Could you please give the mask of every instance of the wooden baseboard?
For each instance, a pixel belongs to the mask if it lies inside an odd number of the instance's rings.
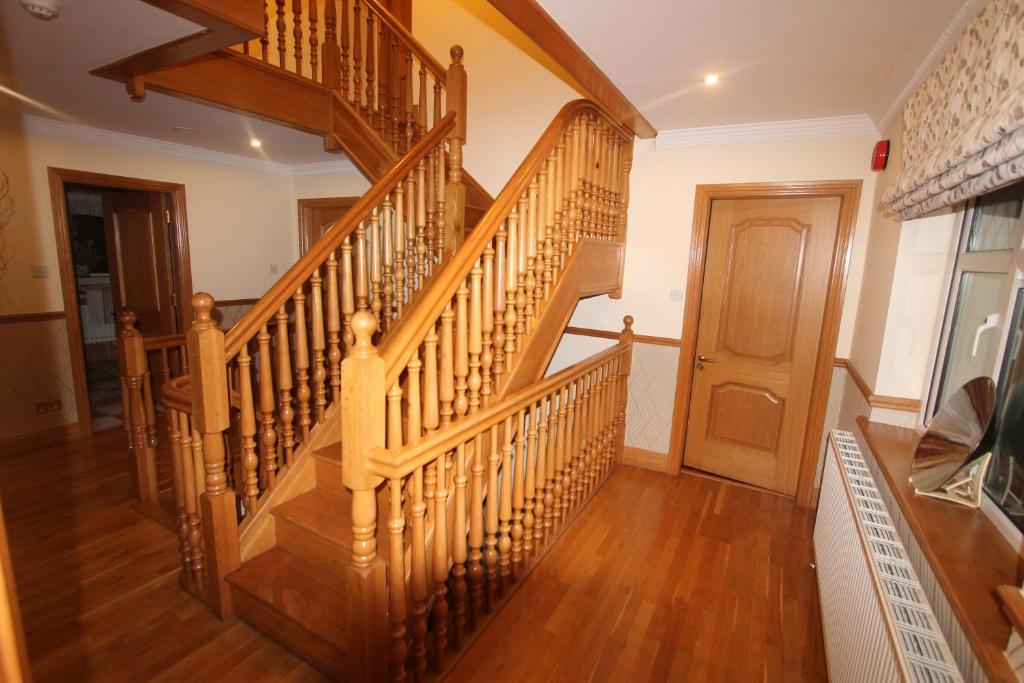
[[[665,472],[668,461],[668,455],[666,454],[634,447],[626,446],[623,451],[622,464],[630,465],[659,472]]]
[[[874,394],[853,363],[848,359],[836,358],[835,365],[839,367],[845,367],[850,377],[870,407],[917,413],[921,405],[921,400]]]
[[[6,456],[77,440],[88,436],[88,429],[79,422],[67,424],[0,439],[0,455]]]

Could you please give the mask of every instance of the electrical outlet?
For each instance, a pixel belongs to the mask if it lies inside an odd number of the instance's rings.
[[[278,265],[276,264],[270,264],[269,267],[269,273],[274,274],[278,273]]]

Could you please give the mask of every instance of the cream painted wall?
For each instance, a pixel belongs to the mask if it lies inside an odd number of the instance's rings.
[[[209,291],[220,299],[254,298],[266,291],[295,260],[298,252],[296,199],[301,197],[361,195],[369,185],[358,171],[294,176],[290,174],[247,169],[155,152],[100,145],[66,137],[36,134],[0,127],[0,166],[10,178],[16,213],[8,233],[13,259],[3,283],[6,292],[0,314],[63,310],[47,166],[185,184],[185,188],[194,289]],[[31,266],[48,266],[48,278],[32,278]],[[270,273],[270,265],[277,265],[277,273]]]
[[[854,137],[698,147],[656,150],[652,141],[636,140],[630,187],[630,201],[623,295],[620,301],[598,296],[580,303],[572,319],[572,325],[610,330],[620,330],[624,314],[635,316],[634,330],[640,334],[678,338],[681,334],[683,303],[670,301],[671,290],[685,290],[696,184],[826,180],[861,180],[863,184],[854,235],[853,250],[836,355],[845,356],[849,351],[857,306],[875,179],[868,166],[873,137]]]
[[[467,143],[464,152],[464,166],[493,196],[499,192],[558,111],[567,102],[581,97],[576,91],[543,65],[541,56],[534,59],[535,49],[526,43],[521,33],[485,0],[431,0],[413,3],[413,24],[415,37],[443,64],[450,64],[449,50],[454,43],[464,47],[468,87]]]

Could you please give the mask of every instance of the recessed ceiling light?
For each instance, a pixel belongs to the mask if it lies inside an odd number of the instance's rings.
[[[718,84],[720,80],[718,74],[709,74],[704,77],[703,81],[705,85],[712,86]]]
[[[252,138],[251,137],[250,142],[251,147],[255,148],[259,148],[262,146],[262,142],[258,139],[256,138]]]

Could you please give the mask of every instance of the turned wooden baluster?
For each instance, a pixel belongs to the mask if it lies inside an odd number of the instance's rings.
[[[275,428],[273,374],[268,326],[264,324],[257,335],[259,380],[260,422],[262,426],[260,434],[260,459],[264,490],[272,490],[276,487],[277,455],[277,432]]]
[[[464,279],[456,292],[456,322],[454,356],[454,384],[455,394],[454,407],[455,415],[461,418],[467,414],[472,398],[467,396],[469,389],[468,375],[470,362],[469,339],[471,324],[469,320],[468,300],[470,293]],[[478,291],[481,272],[477,261],[473,269],[476,273],[475,277]],[[479,405],[479,396],[477,391],[476,401],[477,409]],[[479,364],[477,355],[477,365]]]
[[[352,327],[356,340],[342,364],[342,384],[348,388],[342,395],[341,412],[342,475],[344,484],[351,492],[352,562],[347,568],[348,586],[345,618],[348,623],[361,625],[350,633],[350,658],[360,680],[377,681],[384,679],[387,660],[380,655],[388,649],[387,604],[387,568],[377,555],[376,529],[378,516],[376,490],[382,479],[370,472],[367,460],[372,450],[385,447],[386,421],[385,364],[371,340],[378,327],[371,313],[360,311],[353,316]]]
[[[467,121],[467,78],[463,62],[464,52],[461,46],[455,45],[449,50],[452,61],[446,73],[446,108],[449,113],[455,113],[455,125],[448,136],[448,181],[443,190],[445,200],[444,241],[444,250],[449,253],[454,253],[462,241],[465,231],[465,217],[466,189],[463,182],[462,171],[463,147],[466,141]],[[439,94],[434,95],[439,100]]]
[[[238,375],[238,387],[240,418],[240,430],[242,443],[241,466],[243,477],[241,492],[246,516],[251,516],[255,511],[259,494],[259,459],[256,453],[256,422],[254,410],[251,371],[251,360],[247,346],[243,346],[237,355]]]
[[[184,496],[187,515],[186,539],[189,547],[188,556],[190,560],[188,571],[191,578],[191,587],[199,592],[205,590],[205,557],[202,545],[203,534],[199,511],[199,492],[196,485],[197,475],[192,447],[192,432],[188,414],[177,412],[180,436]]]
[[[579,422],[577,418],[577,409],[581,401],[579,380],[570,384],[567,411],[567,425],[566,444],[568,467],[566,481],[564,485],[565,490],[563,494],[566,498],[564,518],[565,522],[569,522],[569,515],[574,514],[577,506],[578,493],[577,488],[579,472],[578,465],[578,436]]]
[[[552,526],[554,473],[555,409],[553,396],[541,400],[539,418],[540,417],[537,472],[538,486],[538,502],[535,514],[538,520],[535,535],[537,547],[541,549],[548,541]]]
[[[382,324],[383,304],[381,239],[380,230],[380,218],[378,209],[374,207],[371,212],[368,247],[369,253],[370,310],[374,315],[379,329],[383,329]]]
[[[491,395],[499,390],[504,372],[506,359],[505,354],[506,333],[505,328],[507,268],[506,244],[508,235],[507,230],[507,223],[503,221],[500,225],[496,235],[492,282],[491,286],[492,296],[485,295],[485,301],[493,301],[492,313],[493,345],[493,362],[491,366]],[[488,288],[486,265],[485,266],[485,292]],[[485,330],[486,328],[486,311],[485,313]],[[487,373],[485,368],[485,382]]]
[[[356,311],[367,311],[369,307],[369,271],[367,259],[368,255],[366,235],[366,221],[362,220],[357,226],[355,232],[356,238],[354,248],[355,271],[354,278],[355,302]]]
[[[499,578],[498,569],[499,558],[498,549],[499,509],[500,505],[498,489],[499,469],[502,459],[502,454],[498,444],[498,424],[490,428],[487,458],[486,541],[486,548],[483,555],[486,578],[486,609],[488,613],[493,612],[496,606],[496,598],[498,591]]]
[[[338,266],[335,254],[331,253],[328,257],[326,269],[327,275],[327,313],[328,349],[327,358],[329,369],[332,402],[338,402],[340,398],[341,377],[340,373],[341,363],[343,355],[340,346],[341,317],[339,309],[338,292]]]
[[[417,172],[414,168],[405,180],[405,195],[406,207],[404,212],[405,222],[404,230],[406,263],[405,270],[407,285],[407,301],[411,300],[412,295],[417,291],[418,286],[416,238],[417,234],[416,221],[417,210],[416,205],[416,178]]]
[[[448,565],[449,561],[447,523],[447,506],[448,494],[446,470],[447,453],[441,452],[434,464],[437,481],[433,499],[434,525],[433,559],[432,570],[434,604],[432,610],[432,622],[434,638],[435,671],[440,672],[445,668],[447,645],[447,625],[449,608],[447,594]]]
[[[581,378],[581,386],[583,387],[581,408],[577,415],[580,424],[579,435],[579,447],[580,475],[577,483],[578,493],[578,502],[580,509],[584,505],[590,486],[590,463],[591,459],[590,434],[592,407],[592,390],[591,373],[588,373]]]
[[[353,316],[356,311],[355,300],[355,288],[359,286],[355,281],[353,266],[353,248],[349,237],[346,237],[342,244],[341,251],[342,256],[340,277],[341,295],[342,330],[342,340],[347,351],[354,344],[355,340],[351,325]],[[364,280],[363,288],[365,292],[365,280]]]
[[[523,562],[524,514],[524,501],[526,470],[526,410],[522,409],[516,416],[515,453],[514,479],[512,491],[512,526],[511,530],[512,544],[511,550],[512,572],[512,581],[516,582],[521,578]]]
[[[191,562],[191,546],[189,542],[190,521],[188,508],[186,506],[186,471],[182,450],[179,411],[169,407],[166,412],[172,473],[172,483],[176,515],[175,529],[178,536],[179,552],[181,559],[183,584],[187,590],[196,590],[195,578],[192,573]]]
[[[136,315],[125,308],[118,315],[119,328],[118,341],[122,387],[127,389],[129,412],[125,413],[126,425],[130,425],[130,445],[134,462],[134,481],[138,498],[143,501],[158,502],[159,498],[156,467],[156,453],[155,444],[151,444],[147,430],[147,414],[145,402],[145,377],[148,371],[146,354],[142,337],[134,327]]]
[[[457,650],[461,649],[463,642],[463,632],[466,624],[467,598],[466,564],[467,558],[467,534],[466,523],[467,511],[466,486],[468,481],[466,465],[465,443],[459,443],[456,449],[454,485],[454,518],[452,522],[452,542],[451,599],[453,612],[452,625],[452,645]]]
[[[527,315],[532,316],[532,292],[528,295],[526,286],[528,277],[532,279],[532,260],[527,260],[527,245],[530,239],[530,233],[528,227],[529,200],[527,191],[519,200],[518,205],[519,224],[517,265],[518,269],[516,299],[516,346],[517,350],[525,345],[525,339],[528,329]]]
[[[426,267],[427,251],[427,237],[426,233],[427,221],[426,213],[427,209],[426,164],[424,160],[420,160],[417,165],[416,174],[416,290],[421,289],[427,273]]]
[[[491,391],[491,337],[493,326],[493,250],[489,242],[483,253],[483,267],[475,266],[474,271],[480,269],[480,276],[473,276],[471,291],[470,349],[470,376],[469,380],[470,400],[470,412],[475,413],[481,405],[486,407],[489,403]]]
[[[268,4],[264,4],[264,34],[259,39],[261,47],[261,53],[262,61],[269,64],[269,36],[270,26],[269,19]]]
[[[445,253],[453,254],[462,240],[458,229],[453,228],[451,235],[446,234],[447,221],[446,216],[446,173],[445,154],[444,145],[435,148],[432,160],[434,167],[433,179],[434,185],[433,197],[435,206],[434,217],[435,232],[433,246],[430,256],[433,264],[443,263],[446,258]]]
[[[618,426],[619,430],[617,435],[616,454],[621,461],[624,451],[625,429],[628,395],[629,377],[630,377],[634,335],[632,329],[634,321],[633,317],[628,315],[623,318],[624,327],[620,335],[620,342],[626,346],[626,353],[621,357],[619,366],[620,382],[620,395],[618,407]]]
[[[382,291],[382,332],[389,329],[394,316],[395,296],[393,222],[393,215],[391,197],[389,193],[382,204],[381,241]]]
[[[351,14],[349,6],[349,0],[341,0],[341,27],[339,36],[340,44],[341,92],[342,90],[342,97],[346,102],[350,101],[350,93],[349,89],[351,76],[350,71],[350,42],[351,38],[350,19]]]
[[[302,0],[292,0],[293,26],[293,46],[295,62],[295,74],[303,76],[303,43],[302,20]]]
[[[396,318],[401,318],[407,298],[406,279],[405,224],[406,220],[405,209],[405,185],[404,181],[398,184],[395,190],[393,238],[394,242],[394,254],[393,258],[394,270],[394,310]]]
[[[211,606],[217,615],[223,617],[232,614],[231,593],[225,577],[241,565],[238,541],[238,524],[235,492],[227,486],[224,432],[230,425],[224,335],[210,315],[215,301],[208,294],[198,293],[191,298],[195,317],[187,336],[192,376],[192,401],[194,420],[193,448],[202,434],[202,456],[205,469],[205,491],[201,499],[203,524],[204,548],[207,558]]]
[[[512,580],[512,554],[511,521],[513,514],[513,434],[513,417],[509,416],[505,421],[504,426],[505,441],[501,453],[501,483],[500,490],[498,540],[497,547],[499,555],[499,596],[504,597]]]
[[[453,404],[455,396],[454,381],[454,355],[453,324],[455,316],[450,301],[446,306],[441,316],[440,353],[439,397],[440,407],[440,426],[443,430],[451,423],[454,413]]]
[[[294,327],[295,359],[295,399],[297,406],[300,443],[308,442],[311,425],[311,415],[310,402],[311,392],[309,384],[309,358],[306,321],[306,298],[303,288],[300,284],[293,297],[295,321]]]
[[[276,337],[275,341],[278,397],[278,423],[281,434],[281,444],[285,465],[292,464],[295,445],[293,424],[295,413],[293,408],[291,391],[293,387],[289,346],[288,314],[283,304],[275,316],[276,324]]]
[[[417,114],[415,136],[415,140],[419,140],[424,135],[428,129],[427,124],[427,73],[425,64],[420,61],[419,78],[419,83],[417,107]]]
[[[378,115],[374,125],[383,138],[388,139],[388,126],[390,119],[388,108],[390,101],[388,89],[390,84],[389,78],[390,72],[389,56],[390,52],[390,41],[386,25],[383,20],[377,20],[377,37],[376,44],[378,89],[376,94]]]
[[[569,194],[569,216],[568,220],[569,242],[569,254],[574,253],[578,241],[581,237],[579,222],[581,174],[581,148],[582,126],[581,121],[579,117],[573,121],[570,156],[570,178],[571,182]]]
[[[471,470],[469,536],[468,540],[469,546],[467,577],[469,588],[469,628],[476,631],[483,611],[484,589],[484,572],[482,547],[484,542],[484,514],[483,507],[484,477],[486,469],[484,447],[485,438],[483,434],[477,434],[474,443],[473,463]]]
[[[565,267],[568,243],[566,223],[566,195],[565,191],[568,168],[566,161],[565,135],[559,141],[556,147],[556,165],[557,173],[555,183],[555,238],[554,276],[556,283],[560,278],[561,274]]]
[[[406,633],[406,585],[404,536],[405,522],[402,503],[403,497],[402,477],[389,479],[390,503],[388,526],[389,541],[388,576],[388,615],[390,627],[389,676],[392,681],[405,681]],[[402,390],[397,381],[388,393],[387,402],[387,448],[396,453],[403,446],[402,423]]]
[[[505,335],[504,368],[505,373],[510,373],[513,367],[517,346],[517,331],[519,323],[517,308],[517,298],[519,289],[518,278],[518,214],[517,209],[513,207],[507,221],[507,242],[506,253],[507,267],[506,271],[507,285],[505,304],[506,308],[504,316]]]
[[[428,276],[433,272],[436,250],[436,239],[441,232],[437,229],[436,216],[436,192],[437,188],[436,179],[436,149],[430,151],[425,160],[425,180],[426,184],[425,201],[426,228],[425,233],[426,240],[425,271]]]
[[[546,192],[544,218],[545,226],[543,238],[543,297],[545,301],[550,298],[554,284],[556,264],[555,253],[555,244],[556,240],[555,229],[556,194],[557,176],[556,159],[553,153],[547,160]]]
[[[362,37],[361,6],[360,0],[354,0],[352,11],[352,96],[352,102],[357,112],[362,112],[364,108],[362,101],[363,97],[362,82]]]
[[[402,70],[404,61],[400,44],[397,36],[392,32],[391,39],[390,61],[391,67],[391,119],[390,124],[393,150],[398,154],[401,150],[401,145],[404,140],[404,135],[401,131],[402,114],[404,110],[401,102],[404,91],[402,83]]]
[[[556,478],[554,490],[554,528],[556,533],[568,519],[568,498],[566,494],[571,483],[567,466],[568,461],[566,432],[568,428],[567,419],[567,403],[569,399],[569,387],[565,386],[560,390],[558,406],[556,440]]]
[[[341,60],[337,34],[337,0],[325,0],[324,25],[324,42],[322,46],[323,59],[322,76],[321,83],[331,90],[338,90],[340,86],[341,70]]]
[[[372,11],[367,6],[366,19],[365,79],[365,98],[366,102],[364,112],[365,117],[372,128],[375,124],[376,100],[375,80],[376,36],[374,27],[375,17]]]
[[[422,412],[423,426],[428,433],[437,429],[439,425],[439,401],[437,353],[438,339],[436,328],[432,325],[428,330],[424,342],[423,371],[424,375]]]
[[[414,68],[412,51],[403,48],[404,52],[404,67],[402,89],[402,105],[404,113],[404,119],[405,151],[410,150],[414,144],[415,126],[416,117],[414,101]]]
[[[427,506],[424,500],[424,472],[421,466],[413,472],[411,516],[410,586],[409,595],[410,602],[409,629],[411,644],[410,653],[415,680],[422,680],[426,670],[426,635],[427,631],[426,608],[427,595],[425,521]],[[422,432],[420,406],[420,378],[421,362],[415,353],[408,365],[408,398],[407,443],[413,445],[419,442]]]
[[[534,402],[530,407],[526,415],[527,424],[525,432],[526,440],[524,456],[525,473],[523,492],[523,565],[528,564],[534,553],[534,542],[535,538],[534,529],[537,522],[535,515],[536,478],[538,457],[537,406]]]
[[[326,387],[328,373],[325,364],[325,344],[322,287],[322,280],[320,274],[320,268],[316,268],[310,280],[311,286],[310,306],[312,314],[312,343],[313,357],[312,364],[313,398],[315,409],[315,420],[318,424],[323,420],[327,404]]]
[[[286,69],[286,58],[287,48],[286,43],[285,0],[276,0],[276,33],[277,37],[278,65],[281,69]]]

